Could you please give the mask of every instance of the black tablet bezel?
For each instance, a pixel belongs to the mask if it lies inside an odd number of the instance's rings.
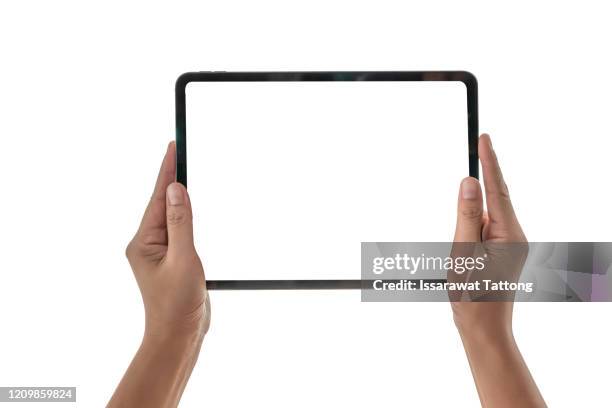
[[[231,72],[213,71],[211,72],[190,72],[180,75],[177,80],[175,89],[176,117],[176,135],[177,165],[176,169],[177,181],[187,186],[186,122],[186,86],[192,82],[284,82],[307,81],[329,82],[334,81],[446,81],[461,82],[466,86],[468,119],[468,175],[479,178],[478,145],[478,93],[476,76],[466,71],[365,71],[285,72]],[[208,289],[249,289],[256,290],[295,289],[299,290],[318,289],[357,289],[367,287],[367,283],[360,280],[215,280],[206,282]]]

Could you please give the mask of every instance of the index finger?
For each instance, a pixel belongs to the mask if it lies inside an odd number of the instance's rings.
[[[166,189],[171,183],[175,181],[176,173],[176,148],[173,140],[169,144],[158,174],[153,193],[144,214],[137,234],[147,237],[158,243],[167,244],[167,238],[165,230],[166,226]]]
[[[478,150],[483,172],[484,184],[488,215],[490,222],[511,225],[511,223],[517,222],[515,214],[510,198],[507,186],[504,180],[502,172],[496,155],[493,149],[490,136],[484,133],[479,139]]]

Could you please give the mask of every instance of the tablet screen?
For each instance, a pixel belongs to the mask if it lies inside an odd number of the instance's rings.
[[[468,175],[468,128],[466,86],[461,82],[349,81],[345,82],[190,82],[186,88],[186,126],[188,186],[193,206],[195,239],[209,280],[326,279],[360,279],[360,243],[367,241],[449,241],[453,239],[459,181]]]

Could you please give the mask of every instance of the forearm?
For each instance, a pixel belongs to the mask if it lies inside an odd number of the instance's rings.
[[[126,407],[146,407],[161,408],[176,407],[178,403],[196,362],[203,339],[203,334],[199,332],[190,332],[177,335],[157,334],[153,332],[147,332],[144,337],[140,347],[108,405],[109,408]]]
[[[511,332],[495,331],[485,331],[473,330],[468,333],[460,331],[461,336],[476,385],[479,396],[483,407],[505,408],[522,407],[526,408],[537,407],[547,407],[530,373]]]

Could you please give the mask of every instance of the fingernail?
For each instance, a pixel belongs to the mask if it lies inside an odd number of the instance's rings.
[[[182,190],[178,183],[173,183],[168,186],[167,191],[167,195],[169,203],[169,204],[174,206],[176,205],[180,205],[184,203],[184,199]]]
[[[461,194],[463,199],[470,200],[478,198],[478,181],[472,178],[467,178],[462,181],[461,186]]]

